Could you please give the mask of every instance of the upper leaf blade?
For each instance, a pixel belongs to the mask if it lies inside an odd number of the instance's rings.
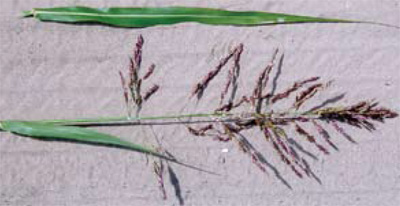
[[[278,13],[272,13],[253,11],[231,11],[218,9],[187,7],[170,7],[148,8],[105,8],[73,7],[60,7],[56,8],[43,8],[33,9],[32,11],[24,12],[24,17],[33,16],[43,21],[52,21],[68,23],[97,23],[120,27],[147,27],[159,25],[166,25],[187,22],[194,22],[206,24],[221,25],[229,25],[246,26],[272,24],[317,22],[341,22],[354,23],[359,21],[344,20],[284,14]]]

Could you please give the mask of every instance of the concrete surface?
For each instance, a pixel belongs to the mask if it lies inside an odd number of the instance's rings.
[[[265,1],[225,0],[221,1],[201,0],[186,1],[166,0],[131,1],[127,0],[110,1],[16,0],[1,0],[0,5],[0,119],[44,119],[113,116],[124,114],[118,71],[127,69],[129,55],[136,37],[141,33],[145,37],[144,66],[154,62],[158,68],[152,80],[162,86],[161,92],[144,107],[143,115],[175,113],[185,106],[194,81],[198,81],[233,46],[240,42],[245,44],[242,65],[241,89],[250,89],[256,76],[271,56],[274,48],[278,47],[285,52],[285,60],[278,88],[282,89],[296,80],[317,75],[327,80],[335,79],[335,84],[314,101],[322,101],[329,97],[347,93],[341,104],[349,104],[361,99],[377,99],[385,106],[399,111],[400,93],[400,30],[386,27],[362,24],[311,24],[251,27],[211,26],[188,23],[173,26],[142,29],[121,29],[98,26],[75,26],[51,23],[42,23],[33,19],[18,19],[21,11],[37,7],[84,5],[97,7],[118,6],[155,6],[182,5],[244,10],[259,10],[374,21],[400,26],[400,0],[339,0],[331,1],[309,0],[277,0]],[[181,187],[181,194],[185,205],[276,205],[389,206],[400,205],[400,118],[379,125],[375,133],[348,129],[359,144],[351,144],[336,133],[333,138],[341,150],[328,156],[317,154],[319,161],[311,161],[313,169],[322,181],[321,185],[311,179],[298,179],[278,159],[256,130],[249,135],[250,139],[292,186],[292,191],[286,187],[269,171],[267,176],[258,170],[247,156],[242,154],[233,143],[225,144],[191,136],[180,126],[154,127],[155,132],[162,140],[163,145],[178,157],[190,163],[218,172],[222,176],[214,176],[173,165]],[[162,200],[157,181],[143,155],[137,153],[115,149],[65,143],[43,142],[4,133],[0,133],[0,205],[114,205],[180,205],[172,186],[166,178],[168,200]],[[98,130],[118,135],[132,141],[149,145],[154,143],[150,128],[102,128]],[[198,112],[213,109],[220,91],[209,89],[208,100],[191,109]]]

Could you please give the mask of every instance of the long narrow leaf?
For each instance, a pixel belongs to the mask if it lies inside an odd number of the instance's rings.
[[[217,175],[216,173],[184,163],[173,158],[164,155],[152,149],[136,144],[120,139],[117,137],[107,134],[98,132],[84,128],[73,126],[60,126],[49,123],[45,123],[30,121],[17,121],[7,120],[0,122],[0,131],[4,131],[11,132],[18,135],[31,137],[43,140],[49,140],[70,141],[78,143],[83,143],[87,144],[109,146],[136,151],[142,153],[148,154],[167,160],[186,167],[211,174]]]
[[[182,7],[139,8],[100,8],[78,7],[58,7],[56,8],[37,8],[30,11],[25,11],[23,16],[28,17],[32,16],[43,21],[51,21],[69,23],[96,23],[119,27],[147,27],[159,25],[167,25],[185,22],[193,22],[216,25],[233,25],[244,26],[259,25],[276,24],[325,22],[338,23],[362,23],[362,21],[358,21],[335,19],[314,17],[262,12],[254,11],[234,11],[206,8]]]
[[[153,150],[140,145],[125,141],[114,136],[107,134],[98,132],[84,128],[77,127],[71,126],[58,126],[47,124],[34,122],[14,121],[2,121],[0,124],[0,129],[20,135],[32,137],[44,140],[55,140],[70,141],[93,144],[112,146],[128,149],[143,153],[149,154],[166,159],[171,160],[171,158],[165,156]]]

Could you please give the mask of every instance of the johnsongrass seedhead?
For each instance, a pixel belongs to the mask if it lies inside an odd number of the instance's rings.
[[[361,129],[372,131],[376,129],[375,122],[382,122],[386,119],[398,117],[397,113],[387,108],[379,107],[376,101],[362,101],[356,104],[347,106],[334,106],[330,107],[325,103],[315,106],[311,109],[302,111],[303,106],[311,99],[332,85],[332,81],[322,82],[320,77],[316,76],[295,82],[289,87],[277,93],[269,81],[272,69],[281,68],[283,57],[283,53],[277,63],[277,49],[270,61],[254,82],[254,89],[248,93],[240,95],[236,94],[239,83],[239,73],[232,69],[227,71],[227,78],[221,93],[219,103],[214,112],[222,116],[214,121],[216,122],[200,127],[185,126],[192,135],[210,138],[217,141],[224,142],[235,141],[242,152],[248,155],[251,160],[262,172],[266,172],[267,164],[260,152],[254,149],[251,142],[242,135],[247,130],[260,129],[260,134],[271,146],[281,161],[286,165],[300,178],[307,176],[320,181],[312,171],[305,157],[301,155],[303,150],[301,144],[304,140],[315,147],[318,151],[326,155],[331,154],[330,147],[338,152],[338,148],[333,142],[330,134],[324,129],[323,124],[330,126],[349,141],[355,143],[354,138],[350,136],[340,124],[346,124]],[[231,68],[240,68],[240,55],[244,49],[241,43],[225,57],[221,59],[217,67],[206,74],[194,87],[191,96],[197,96],[198,102],[205,95],[209,85],[217,75],[222,74],[229,61],[233,62]],[[287,109],[280,112],[274,112],[274,107],[281,101],[290,101],[289,96],[295,96],[294,102]],[[330,103],[335,103],[344,97],[334,98]],[[297,135],[286,132],[292,127]],[[224,100],[226,95],[230,95],[229,101]],[[307,129],[302,125],[307,125],[313,129]],[[236,109],[243,112],[235,112]]]

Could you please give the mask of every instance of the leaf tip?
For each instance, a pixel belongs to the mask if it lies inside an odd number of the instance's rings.
[[[34,10],[29,10],[31,11],[23,11],[22,13],[22,17],[25,18],[34,16]]]

